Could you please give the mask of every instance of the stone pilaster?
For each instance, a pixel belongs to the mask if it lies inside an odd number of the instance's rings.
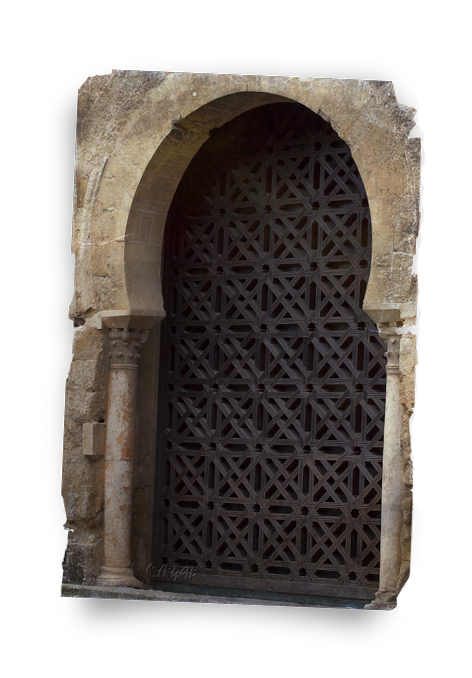
[[[393,609],[396,605],[397,591],[397,583],[401,562],[401,531],[403,523],[402,501],[406,493],[402,475],[403,464],[401,446],[402,408],[400,400],[400,370],[399,363],[401,334],[397,333],[393,323],[379,326],[380,337],[386,342],[387,348],[386,356],[387,360],[386,408],[385,417],[382,486],[381,526],[380,579],[380,584],[374,600],[365,609]]]
[[[137,385],[139,352],[141,346],[147,338],[148,331],[135,332],[125,329],[113,329],[109,331],[110,347],[110,363],[107,416],[105,469],[104,559],[97,585],[106,586],[126,586],[140,589],[143,584],[135,577],[130,565],[130,539],[132,508],[132,495],[133,463],[135,440]]]

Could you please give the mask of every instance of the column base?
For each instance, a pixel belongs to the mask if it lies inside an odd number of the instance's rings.
[[[96,581],[97,586],[123,587],[138,588],[143,588],[143,583],[135,577],[131,568],[117,567],[110,567],[102,566],[100,574]]]
[[[387,591],[378,591],[375,596],[374,600],[370,603],[365,606],[364,605],[364,609],[373,610],[384,610],[389,611],[395,609],[397,605],[397,595],[395,592]]]

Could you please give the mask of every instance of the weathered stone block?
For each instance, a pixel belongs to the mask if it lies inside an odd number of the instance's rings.
[[[73,361],[84,360],[101,360],[103,353],[103,346],[104,338],[102,333],[87,326],[83,326],[75,330],[73,349]]]
[[[76,541],[73,535],[69,540],[63,562],[63,584],[72,584],[93,585],[99,572],[101,561],[103,557],[103,544],[101,540],[91,540],[87,542]]]
[[[78,422],[95,421],[103,420],[105,416],[105,406],[104,391],[92,391],[76,389],[77,390],[68,390],[66,394],[66,406],[69,420]]]
[[[106,434],[106,425],[102,423],[93,422],[83,423],[83,433],[82,446],[83,454],[88,458],[92,460],[97,460],[104,457],[105,453],[105,448],[106,442],[105,438]]]

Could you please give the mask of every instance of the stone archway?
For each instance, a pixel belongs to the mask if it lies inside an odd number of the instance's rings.
[[[147,375],[137,388],[138,436],[137,456],[128,473],[134,476],[134,504],[132,560],[137,574],[142,577],[149,560],[144,533],[151,499],[145,479],[152,453],[152,417],[156,404],[156,350],[159,333],[154,329],[164,314],[160,289],[160,254],[166,214],[178,183],[188,163],[211,131],[237,115],[263,103],[292,100],[301,103],[325,118],[348,144],[364,182],[371,210],[373,239],[372,266],[364,307],[391,342],[390,401],[392,417],[391,450],[394,484],[383,509],[386,551],[382,556],[385,574],[378,605],[391,605],[396,596],[405,548],[401,547],[402,503],[410,495],[408,418],[412,404],[410,373],[403,381],[403,392],[399,392],[398,363],[399,339],[394,326],[412,324],[415,311],[415,282],[411,270],[418,221],[419,139],[408,139],[414,111],[397,104],[391,83],[361,81],[311,80],[301,83],[295,78],[118,72],[85,82],[79,101],[78,150],[73,248],[76,254],[76,283],[71,315],[79,325],[77,342],[87,347],[76,355],[87,354],[98,371],[107,351],[106,327],[120,333],[111,337],[121,354],[129,352],[129,341],[143,342],[142,330],[152,330],[141,352]],[[94,513],[92,534],[85,547],[73,526],[83,526],[84,519],[72,501],[67,514],[72,531],[68,556],[78,553],[92,582],[101,561],[102,509]],[[88,459],[83,461],[88,479],[86,491],[99,507],[103,493],[103,470]],[[100,406],[68,418],[74,431],[88,421],[98,421],[98,409],[104,417],[105,375],[98,377],[103,395]],[[66,446],[65,477],[65,503],[77,484]],[[414,363],[413,339],[404,334],[402,344],[405,365]],[[78,380],[76,391],[93,388]],[[120,358],[112,364],[127,370]],[[77,433],[71,448],[77,447]]]

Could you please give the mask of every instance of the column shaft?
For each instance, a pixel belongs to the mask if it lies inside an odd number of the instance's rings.
[[[109,402],[105,467],[105,499],[106,513],[104,566],[129,567],[130,563],[129,555],[132,499],[133,453],[135,431],[136,403],[137,369],[118,370],[113,368],[110,372],[109,391]]]
[[[387,343],[387,373],[383,460],[381,518],[380,582],[374,601],[365,607],[368,609],[390,609],[396,606],[397,588],[397,581],[401,563],[401,555],[400,534],[402,526],[402,501],[406,492],[402,477],[402,460],[401,441],[402,409],[400,401],[400,381],[399,354],[401,337],[393,327],[380,329],[380,335]]]
[[[110,367],[108,396],[105,473],[104,562],[96,585],[141,587],[142,583],[135,577],[130,565],[130,544],[131,530],[133,466],[136,420],[136,410],[139,349],[147,337],[147,333],[136,333],[125,330],[110,330],[110,356],[112,361]]]

